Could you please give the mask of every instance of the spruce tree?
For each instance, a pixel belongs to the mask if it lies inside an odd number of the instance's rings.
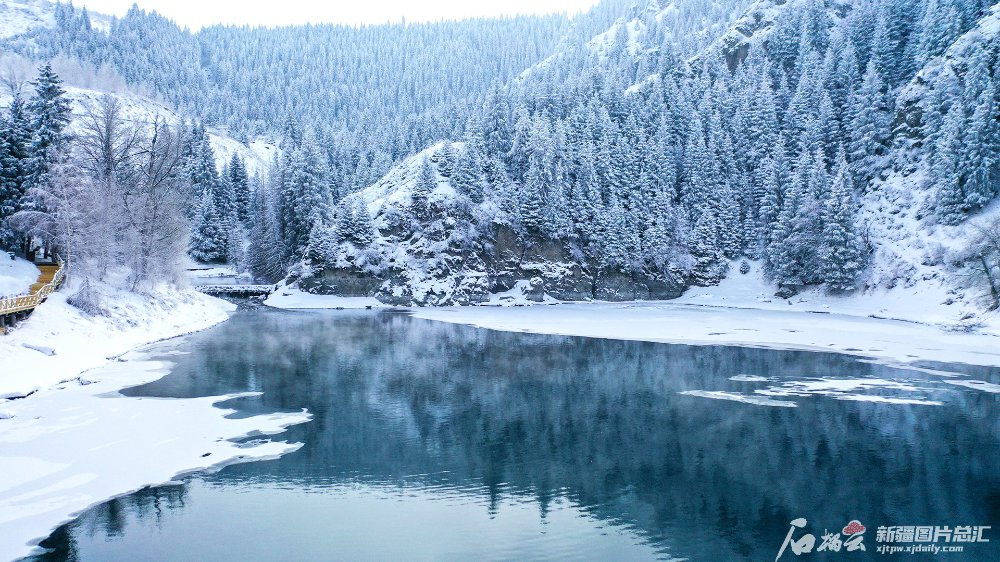
[[[437,174],[429,158],[424,157],[419,166],[416,182],[413,187],[412,196],[412,203],[415,209],[419,213],[425,213],[428,208],[430,196],[434,192],[438,185]]]
[[[227,244],[228,240],[224,231],[220,226],[220,219],[216,211],[215,198],[209,190],[204,190],[197,211],[194,227],[192,230],[189,248],[189,252],[192,258],[203,263],[223,263],[227,257]]]
[[[234,192],[236,211],[239,221],[245,225],[249,224],[252,195],[250,189],[250,181],[244,160],[240,158],[238,154],[234,154],[229,164],[229,180]]]
[[[692,283],[701,286],[708,286],[716,284],[724,276],[726,268],[719,242],[717,219],[708,213],[702,213],[697,219],[691,234],[690,247],[690,252],[694,260],[694,266],[691,273]]]
[[[884,91],[884,85],[874,62],[869,62],[861,86],[851,98],[851,109],[849,155],[855,179],[865,184],[876,172],[876,164],[888,134],[889,112]]]
[[[61,85],[63,81],[53,72],[50,64],[45,64],[40,68],[38,78],[33,82],[35,93],[29,105],[31,139],[28,151],[30,155],[29,166],[29,185],[43,185],[44,179],[58,153],[69,140],[65,130],[71,118],[71,106]]]
[[[855,289],[858,277],[864,265],[861,249],[861,241],[858,233],[854,215],[855,211],[854,192],[846,159],[841,154],[829,193],[824,202],[823,211],[823,229],[820,253],[820,276],[828,288],[835,291],[850,291]]]

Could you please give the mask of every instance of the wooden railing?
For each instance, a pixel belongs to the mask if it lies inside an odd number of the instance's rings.
[[[0,316],[29,311],[35,308],[45,301],[47,297],[60,287],[65,277],[65,269],[62,260],[58,260],[57,269],[51,279],[39,287],[33,289],[31,293],[27,295],[15,296],[0,298]]]

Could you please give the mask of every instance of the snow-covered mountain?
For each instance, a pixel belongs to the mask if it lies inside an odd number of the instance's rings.
[[[162,103],[131,93],[112,93],[93,89],[68,86],[66,90],[66,98],[71,102],[73,119],[69,127],[70,133],[79,130],[80,122],[91,108],[96,108],[102,97],[108,95],[116,98],[121,102],[122,116],[125,120],[139,124],[150,124],[157,118],[176,128],[191,124],[191,118],[186,118]],[[230,162],[234,154],[245,160],[249,174],[265,173],[278,149],[274,144],[264,139],[257,139],[247,145],[229,136],[223,128],[209,128],[208,133],[220,169]],[[0,96],[0,107],[6,107],[10,101],[10,95],[4,91]]]
[[[55,3],[48,0],[4,0],[0,5],[0,22],[4,22],[0,29],[0,40],[16,36],[37,28],[55,28],[56,24],[55,9]],[[111,18],[105,15],[91,12],[88,17],[93,28],[99,30],[106,30],[110,27]]]

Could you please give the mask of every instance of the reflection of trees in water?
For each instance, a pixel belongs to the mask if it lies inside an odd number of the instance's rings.
[[[130,518],[141,525],[159,527],[168,511],[185,507],[186,486],[180,485],[167,485],[153,488],[147,488],[133,494],[112,499],[90,509],[84,516],[69,524],[60,527],[39,546],[52,550],[44,554],[30,559],[34,562],[76,561],[80,559],[75,537],[123,537],[128,530]]]
[[[772,408],[702,399],[676,394],[690,389],[725,389],[747,392],[760,387],[726,380],[740,373],[773,376],[910,377],[914,373],[858,361],[847,356],[741,348],[680,346],[497,332],[416,320],[393,314],[322,315],[257,312],[239,315],[227,324],[192,339],[196,352],[180,359],[174,374],[137,392],[183,396],[205,395],[250,389],[264,391],[264,396],[237,402],[250,411],[309,408],[315,420],[290,431],[289,439],[304,440],[308,446],[278,462],[233,466],[209,480],[213,482],[291,480],[302,486],[321,486],[346,479],[464,487],[483,496],[493,511],[505,494],[532,495],[543,514],[554,497],[568,497],[600,517],[631,523],[660,544],[670,541],[673,552],[719,559],[772,555],[791,518],[803,516],[832,528],[854,517],[877,524],[977,524],[998,520],[998,435],[995,397],[977,393],[937,393],[934,398],[950,401],[944,408],[846,402],[820,397],[798,399],[798,408]]]

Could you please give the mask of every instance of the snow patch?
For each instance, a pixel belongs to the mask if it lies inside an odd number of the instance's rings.
[[[334,295],[321,295],[306,293],[295,287],[282,286],[264,301],[265,305],[276,308],[283,309],[367,309],[387,308],[387,305],[371,297],[346,297]]]
[[[28,293],[30,286],[35,283],[41,273],[34,264],[26,260],[19,258],[11,260],[6,253],[0,251],[0,298]]]
[[[71,286],[55,293],[28,318],[5,336],[0,336],[0,355],[5,359],[0,373],[0,399],[22,397],[77,377],[85,370],[105,365],[115,356],[141,345],[210,327],[226,319],[235,306],[189,289],[179,289],[163,286],[145,296],[117,290],[109,295],[108,316],[91,316],[72,306],[67,301]],[[53,355],[47,356],[29,348],[48,348],[54,351]]]
[[[729,380],[739,382],[767,382],[772,380],[772,378],[755,375],[749,375],[741,374],[729,378]]]
[[[946,383],[959,386],[990,393],[1000,394],[1000,384],[996,384],[978,380],[945,380]]]

